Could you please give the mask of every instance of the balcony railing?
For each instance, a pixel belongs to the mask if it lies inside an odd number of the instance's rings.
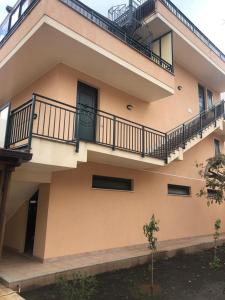
[[[77,153],[79,150],[79,144],[82,140],[88,142],[103,145],[109,147],[114,150],[122,150],[138,154],[144,157],[146,156],[167,161],[168,158],[173,152],[181,147],[185,148],[187,142],[198,135],[202,136],[203,131],[208,127],[224,116],[224,102],[222,101],[207,111],[203,112],[187,122],[166,133],[161,132],[152,128],[94,108],[82,105],[75,107],[53,99],[36,94],[34,94],[33,98],[11,112],[8,123],[6,147],[12,149],[25,149],[29,151],[32,145],[32,137],[37,137],[54,141],[75,145]]]
[[[180,21],[181,21],[189,30],[190,30],[205,44],[217,55],[224,61],[225,61],[225,54],[220,50],[218,48],[213,42],[192,23],[170,0],[160,0]]]
[[[2,47],[5,42],[24,20],[34,7],[40,0],[20,0],[13,8],[11,12],[9,13],[0,26],[0,47]]]

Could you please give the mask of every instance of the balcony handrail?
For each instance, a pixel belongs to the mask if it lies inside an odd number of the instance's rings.
[[[58,0],[81,15],[102,29],[106,31],[123,42],[130,47],[134,49],[149,59],[156,64],[162,67],[162,68],[170,73],[173,73],[173,65],[172,65],[156,54],[150,49],[129,35],[117,25],[109,19],[105,17],[78,0]]]
[[[163,5],[168,9],[190,30],[205,44],[218,56],[225,62],[225,55],[209,38],[187,17],[179,10],[177,6],[176,6],[169,0],[160,0]]]
[[[183,125],[187,125],[195,120],[200,117],[200,116],[205,114],[209,112],[214,110],[216,106],[217,107],[219,106],[224,102],[225,102],[224,98],[223,100],[222,98],[221,100],[214,104],[213,105],[212,107],[201,112],[192,117],[183,123],[178,125],[167,132],[167,134],[169,134],[174,131],[181,127]]]
[[[106,115],[110,116],[113,118],[115,117],[123,121],[128,122],[134,125],[141,127],[145,126],[145,129],[151,130],[159,134],[160,134],[164,135],[165,133],[156,129],[150,127],[133,121],[127,119],[111,113],[107,112],[106,111],[94,108],[87,105],[78,104],[85,107],[86,108],[93,110],[98,113],[102,113]],[[51,101],[54,103],[60,104],[71,108],[76,110],[76,112],[78,108],[77,106],[73,106],[64,102],[60,101],[47,97],[44,96],[40,94],[34,93],[35,96]],[[39,99],[38,101],[40,101]]]
[[[10,113],[10,121],[7,146],[14,148],[18,145],[23,142],[23,146],[27,145],[30,150],[32,136],[74,144],[79,151],[79,141],[83,139],[79,135],[80,117],[82,117],[82,122],[85,121],[96,120],[96,130],[98,134],[95,141],[92,142],[110,147],[114,150],[119,149],[135,153],[160,159],[167,160],[171,153],[182,146],[185,147],[187,141],[191,139],[197,134],[202,135],[202,131],[208,126],[224,115],[224,101],[215,104],[212,108],[201,113],[177,127],[165,133],[107,112],[89,106],[77,104],[77,107],[71,105],[57,100],[34,93],[32,99],[24,103]],[[92,128],[93,123],[83,125]],[[214,111],[214,115],[210,113]]]
[[[24,102],[24,103],[17,107],[12,110],[11,113],[12,114],[19,112],[19,111],[28,105],[31,104],[32,100],[33,99],[30,99]]]

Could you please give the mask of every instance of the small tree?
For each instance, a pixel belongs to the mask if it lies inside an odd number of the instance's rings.
[[[145,236],[148,240],[148,246],[151,251],[151,283],[152,291],[153,293],[154,279],[154,254],[157,250],[157,237],[155,237],[155,233],[159,231],[159,221],[156,221],[154,214],[153,214],[151,218],[149,223],[144,225],[143,228],[144,234]]]
[[[214,232],[213,236],[214,240],[214,255],[212,263],[211,262],[210,266],[215,269],[219,268],[221,264],[221,260],[220,259],[217,255],[217,253],[218,241],[220,237],[221,221],[220,219],[217,219],[214,224]]]
[[[196,164],[197,167],[200,168],[199,175],[205,180],[205,184],[198,194],[198,196],[206,196],[208,205],[215,203],[218,204],[222,204],[225,200],[225,155],[220,155],[215,157],[208,159],[206,164],[205,166],[202,162],[201,164]],[[208,188],[212,192],[208,193]]]

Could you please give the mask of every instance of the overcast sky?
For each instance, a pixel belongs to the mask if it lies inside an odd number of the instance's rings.
[[[172,2],[194,22],[197,26],[225,53],[225,0],[172,0]],[[83,0],[82,2],[103,14],[106,15],[108,10],[111,6],[128,2],[128,0]],[[6,15],[5,9],[6,5],[13,5],[17,0],[0,0],[0,23]]]

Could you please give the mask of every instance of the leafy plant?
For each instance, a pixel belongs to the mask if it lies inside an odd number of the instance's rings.
[[[215,230],[213,235],[214,241],[214,253],[213,260],[210,264],[210,266],[214,269],[218,269],[221,265],[221,261],[219,257],[218,258],[217,253],[218,241],[220,237],[221,221],[222,220],[218,219],[215,222],[214,226],[214,230]]]
[[[225,200],[225,155],[221,155],[208,159],[206,165],[202,163],[200,164],[196,164],[196,167],[199,168],[199,173],[201,177],[205,180],[205,184],[198,194],[199,198],[203,196],[207,197],[207,204],[209,205],[214,203],[218,204],[222,204]],[[208,194],[206,189],[210,189],[213,193]]]
[[[157,250],[157,238],[155,235],[155,233],[159,231],[159,221],[156,221],[154,214],[153,214],[151,218],[149,223],[144,225],[143,228],[144,234],[148,241],[148,246],[151,251],[151,279],[152,291],[153,293],[154,281],[154,254]]]
[[[69,281],[65,279],[61,278],[58,281],[57,286],[62,299],[67,300],[88,300],[92,298],[96,293],[97,289],[97,282],[95,278],[95,277],[88,276],[78,273],[73,276],[73,279]]]

